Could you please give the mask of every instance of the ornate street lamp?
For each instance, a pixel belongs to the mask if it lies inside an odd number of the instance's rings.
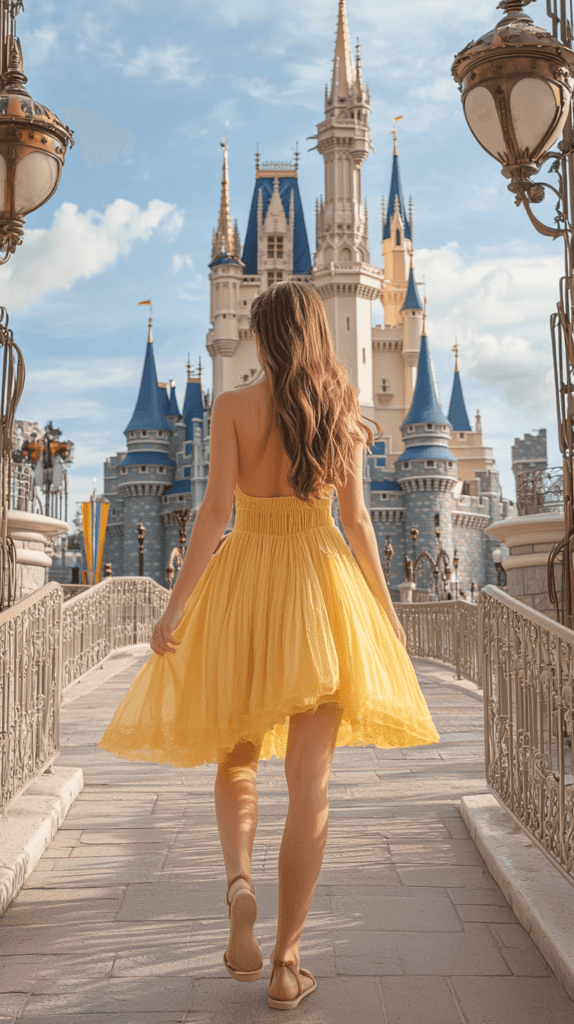
[[[455,575],[455,599],[458,600],[459,593],[458,574],[459,557],[458,556],[457,548],[455,547],[453,557],[453,564]]]
[[[416,544],[418,537],[419,530],[414,526],[412,526],[410,532],[412,541],[413,553],[413,564],[415,564],[417,559],[416,556]]]
[[[574,629],[574,574],[572,560],[574,545],[574,334],[572,316],[574,297],[574,258],[572,214],[574,195],[574,128],[571,98],[574,82],[574,52],[571,48],[571,4],[566,0],[547,0],[547,11],[551,20],[551,32],[537,27],[523,9],[534,0],[501,0],[497,8],[504,10],[504,16],[494,29],[469,44],[455,57],[451,72],[460,89],[465,116],[471,130],[483,148],[502,164],[502,174],[509,179],[508,189],[515,194],[515,205],[522,205],[537,232],[553,238],[564,236],[565,272],[560,281],[560,299],[550,319],[554,363],[559,443],[563,458],[565,536],[550,553],[548,563],[550,579],[557,556],[563,551],[564,586],[560,600],[554,593],[558,620]],[[536,217],[530,205],[543,201],[547,188],[557,197],[554,225],[545,224]],[[550,158],[554,161],[549,169],[557,174],[557,186],[530,180]],[[562,140],[554,151],[550,149],[562,133]]]
[[[145,527],[141,520],[136,530],[138,540],[139,554],[139,575],[144,576],[144,549]]]
[[[74,144],[72,131],[44,106],[34,101],[24,86],[27,80],[23,70],[23,59],[19,40],[16,35],[16,17],[23,8],[23,0],[0,0],[0,263],[5,263],[21,243],[24,230],[24,218],[49,200],[58,187],[67,147]]]
[[[385,574],[387,583],[391,582],[390,581],[391,564],[394,554],[394,549],[391,543],[389,535],[386,535],[386,545],[383,551],[385,557],[387,561],[387,566]]]
[[[502,562],[502,550],[498,547],[492,551],[492,557],[495,567],[497,571],[497,585],[501,588],[501,577],[503,569]]]

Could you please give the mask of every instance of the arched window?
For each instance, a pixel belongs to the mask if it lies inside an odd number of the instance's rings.
[[[396,231],[396,245],[399,246],[401,245],[401,236],[400,231],[398,228]]]

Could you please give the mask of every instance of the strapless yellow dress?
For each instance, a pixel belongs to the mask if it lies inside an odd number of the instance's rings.
[[[260,759],[285,756],[290,714],[313,712],[320,703],[337,701],[344,709],[336,746],[409,747],[440,741],[408,654],[394,634],[384,608],[374,596],[331,514],[332,490],[308,506],[295,496],[265,498],[248,495],[236,486],[234,528],[211,559],[186,604],[183,618],[173,634],[181,642],[174,652],[161,656],[152,652],[122,700],[97,746],[122,758],[189,767],[218,762],[240,741],[261,744]]]

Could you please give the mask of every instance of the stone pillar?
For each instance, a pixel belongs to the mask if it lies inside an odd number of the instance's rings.
[[[510,517],[492,524],[485,529],[485,534],[508,547],[509,553],[507,557],[503,558],[502,565],[507,575],[508,584],[507,593],[556,621],[557,615],[548,593],[547,570],[549,552],[564,535],[564,520],[562,512]],[[561,579],[561,566],[556,568],[556,589],[560,593]]]

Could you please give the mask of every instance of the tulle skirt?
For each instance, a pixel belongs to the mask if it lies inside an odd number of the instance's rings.
[[[250,741],[260,747],[260,759],[285,756],[289,715],[314,712],[321,703],[336,701],[344,708],[336,746],[404,747],[437,743],[439,739],[409,657],[394,633],[384,608],[375,598],[331,514],[330,492],[309,506],[294,496],[261,498],[245,494],[237,486],[234,528],[210,561],[187,602],[184,615],[173,636],[181,642],[174,652],[162,656],[152,653],[120,703],[98,746],[129,761],[140,760],[189,767],[218,762],[240,742]]]

